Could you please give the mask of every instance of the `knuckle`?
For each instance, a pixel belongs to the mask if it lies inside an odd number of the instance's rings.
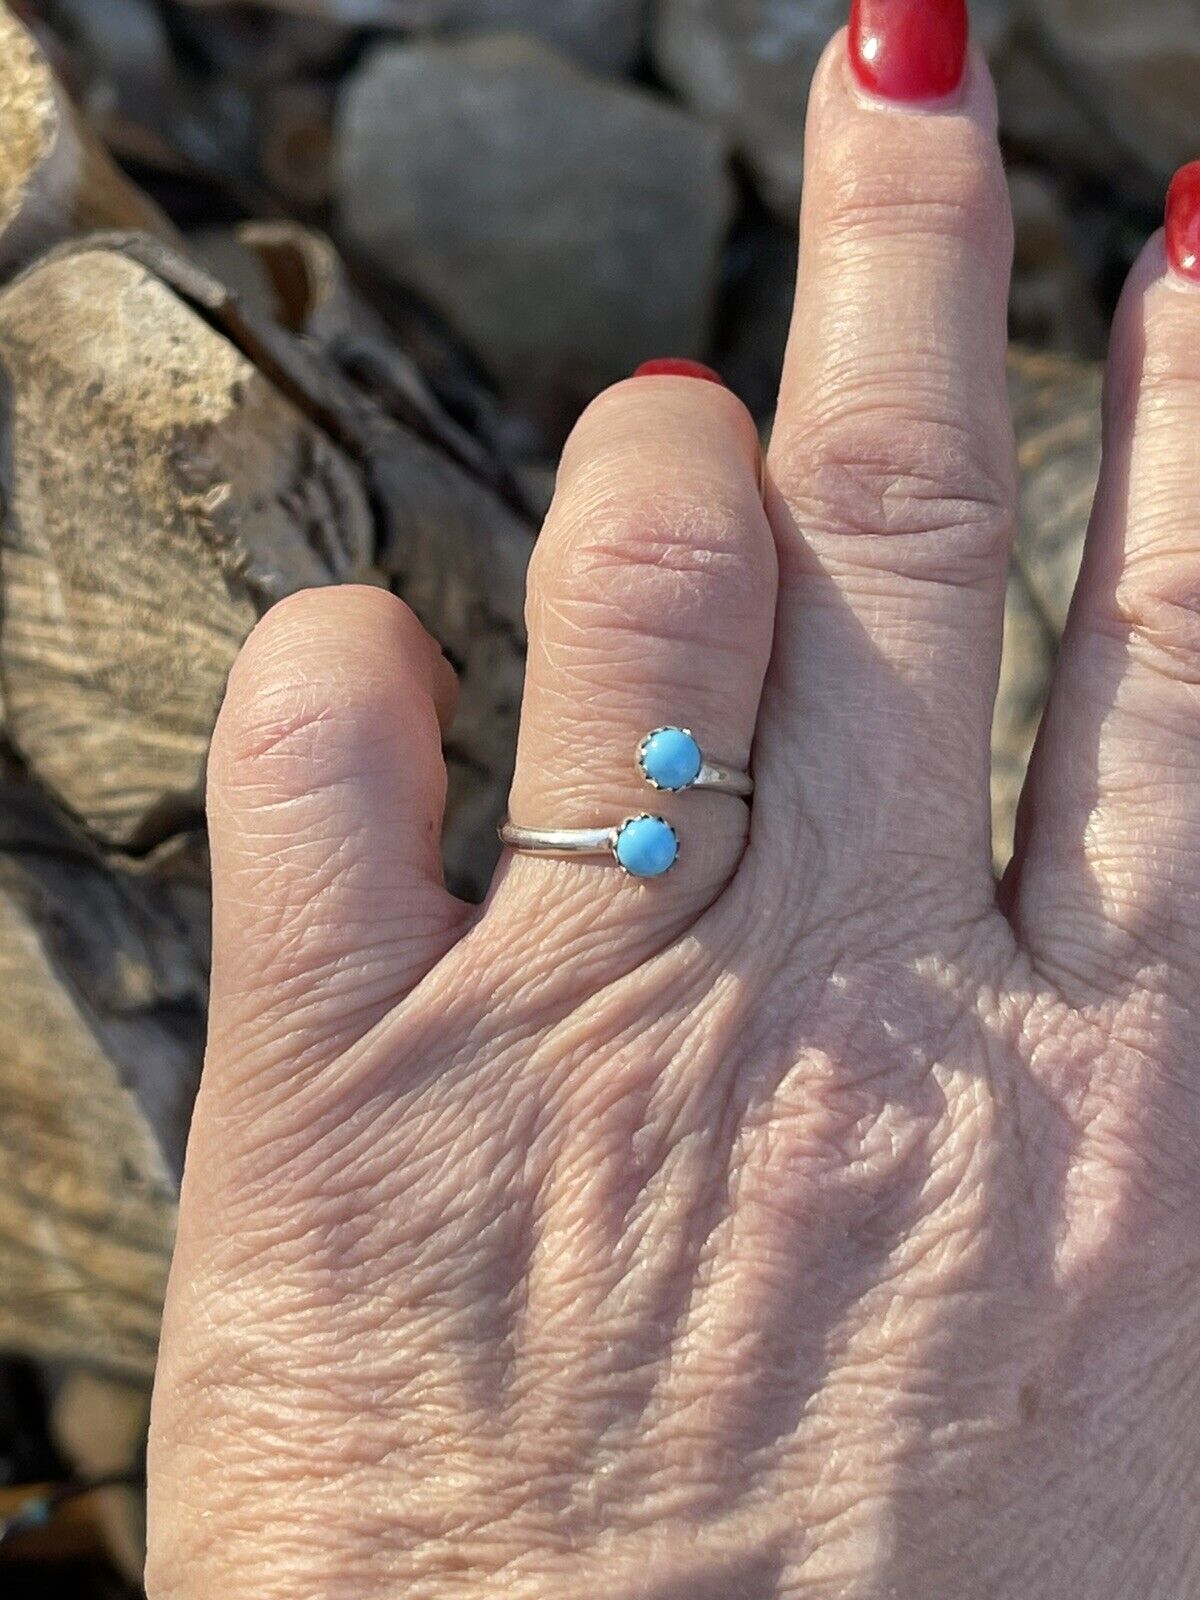
[[[695,637],[697,628],[719,636],[761,619],[774,587],[775,547],[757,487],[757,433],[740,400],[714,383],[669,385],[669,391],[632,382],[617,385],[598,398],[579,421],[564,454],[557,493],[531,564],[529,592],[530,628],[551,609],[570,631],[598,627],[642,637]]]
[[[969,118],[903,130],[881,155],[874,118],[845,121],[824,160],[817,216],[825,268],[844,285],[829,305],[845,337],[826,337],[777,429],[772,455],[775,480],[804,532],[819,537],[869,536],[878,546],[856,549],[855,558],[898,572],[960,584],[993,583],[1015,522],[1016,466],[1003,372],[1003,265],[1011,249],[1011,211],[995,141]],[[895,291],[897,276],[913,285],[914,309],[882,340],[861,323],[862,308]]]
[[[843,137],[843,150],[831,152],[829,170],[833,173],[821,223],[833,243],[859,247],[865,239],[893,237],[910,243],[915,253],[923,253],[931,243],[967,241],[999,250],[1012,232],[1011,204],[1000,158],[993,141],[974,125],[957,129],[952,144],[920,160],[907,148],[898,149],[892,159],[880,159],[876,130],[855,123]]]
[[[589,475],[577,482],[569,502],[552,515],[534,556],[530,593],[534,603],[593,626],[628,627],[636,631],[693,630],[699,620],[739,626],[761,608],[765,586],[770,580],[769,532],[753,530],[743,510],[726,498],[699,499],[687,492],[667,490],[653,497],[629,493],[612,475]]]
[[[1115,590],[1110,613],[1101,615],[1100,626],[1126,640],[1144,665],[1161,676],[1192,686],[1200,686],[1200,575],[1188,561],[1161,556],[1131,560]]]
[[[314,856],[328,857],[338,834],[338,813],[345,791],[383,785],[399,769],[413,782],[435,780],[440,773],[435,718],[409,717],[403,739],[406,759],[401,769],[397,761],[398,734],[387,685],[381,680],[332,679],[329,675],[305,681],[278,683],[255,694],[228,698],[218,718],[209,757],[207,785],[209,810],[212,817],[230,808],[242,813],[252,812],[274,837],[307,838]]]
[[[232,669],[213,737],[210,774],[226,781],[246,780],[269,787],[277,780],[290,794],[303,771],[311,766],[309,783],[370,749],[380,749],[400,716],[414,738],[432,718],[423,714],[430,701],[428,665],[435,647],[406,606],[384,590],[333,588],[298,592],[272,608],[250,634]],[[426,689],[424,694],[397,691],[397,655],[410,669],[413,687]]]
[[[993,579],[997,559],[1010,541],[1015,512],[1015,471],[1006,455],[981,442],[976,427],[944,416],[914,418],[912,395],[899,396],[893,404],[881,395],[828,413],[786,442],[778,476],[803,532],[833,537],[866,536],[885,545],[888,565],[935,571],[941,579],[966,583]]]

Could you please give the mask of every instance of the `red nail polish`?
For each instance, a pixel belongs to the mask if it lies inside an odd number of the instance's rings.
[[[965,0],[852,0],[849,33],[850,60],[859,83],[868,91],[891,101],[910,102],[942,99],[952,94],[963,81],[969,28]]]
[[[1200,160],[1180,168],[1176,174],[1169,189],[1166,206],[1166,240],[1168,259],[1175,272],[1192,283],[1200,283]]]
[[[715,370],[699,362],[681,358],[662,358],[648,361],[639,366],[633,375],[635,377],[658,376],[680,376],[715,383],[724,387],[724,381]]]

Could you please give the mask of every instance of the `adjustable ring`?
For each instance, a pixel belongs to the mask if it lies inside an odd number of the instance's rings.
[[[673,867],[680,856],[680,838],[674,827],[662,816],[644,813],[631,816],[615,826],[584,829],[543,829],[521,826],[506,818],[498,830],[502,844],[519,853],[552,857],[589,857],[610,855],[628,876],[645,879],[661,877]],[[706,759],[690,730],[669,726],[654,730],[638,742],[635,765],[647,783],[664,793],[700,789],[750,798],[754,785],[749,774]]]

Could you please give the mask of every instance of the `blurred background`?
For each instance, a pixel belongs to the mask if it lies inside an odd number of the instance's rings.
[[[0,1595],[136,1600],[146,1411],[187,1121],[202,1056],[209,895],[201,794],[207,744],[232,656],[258,615],[292,588],[355,580],[390,586],[416,608],[461,673],[463,708],[451,736],[447,868],[454,887],[477,896],[488,879],[507,782],[521,685],[523,572],[566,430],[593,394],[653,355],[697,356],[716,364],[769,432],[794,270],[806,88],[819,52],[844,17],[844,0],[12,0],[0,6]],[[1022,503],[995,737],[995,835],[1000,860],[1070,593],[1098,458],[1099,357],[1120,281],[1157,220],[1173,168],[1200,154],[1200,11],[1193,0],[973,0],[973,27],[997,74],[1017,233],[1010,377],[1021,451]]]

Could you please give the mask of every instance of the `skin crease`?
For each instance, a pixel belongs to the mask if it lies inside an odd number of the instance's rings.
[[[761,508],[754,429],[732,394],[681,376],[642,377],[601,397],[575,431],[530,580],[530,662],[512,814],[568,827],[646,807],[631,756],[644,731],[677,715],[717,758],[755,764],[755,807],[716,795],[656,796],[685,840],[679,868],[649,888],[621,879],[612,865],[509,859],[481,913],[456,905],[439,884],[435,857],[445,781],[438,744],[453,698],[434,647],[390,596],[355,588],[293,597],[261,624],[236,667],[211,760],[216,955],[209,1055],[191,1141],[150,1439],[150,1600],[359,1600],[403,1594],[407,1600],[962,1600],[1190,1600],[1200,1589],[1200,1182],[1195,997],[1200,956],[1200,652],[1194,567],[1200,486],[1200,293],[1172,276],[1159,238],[1136,268],[1114,328],[1104,471],[1080,590],[1025,802],[1017,858],[998,891],[988,859],[987,752],[1015,484],[1002,369],[1010,230],[986,70],[975,56],[955,107],[916,112],[869,102],[853,84],[840,37],[819,69],[810,115],[798,308]]]

